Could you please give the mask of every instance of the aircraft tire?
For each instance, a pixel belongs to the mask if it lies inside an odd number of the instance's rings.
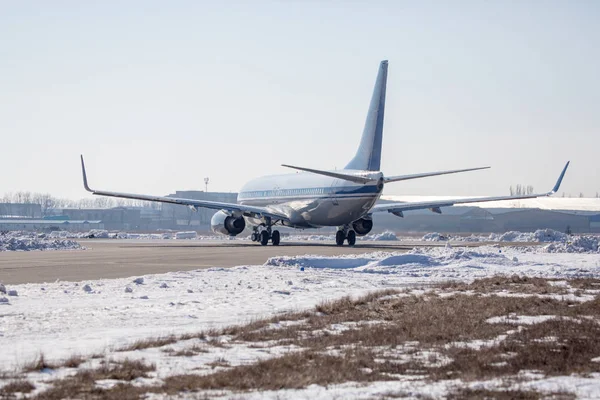
[[[260,234],[260,241],[261,245],[265,246],[268,244],[270,237],[269,238],[269,233],[266,231],[262,231]]]
[[[356,234],[354,231],[350,230],[348,233],[347,237],[347,241],[349,246],[354,246],[356,242]]]
[[[254,231],[251,235],[251,241],[255,242],[258,241],[258,236]]]
[[[273,230],[271,236],[272,245],[277,246],[280,244],[280,234],[278,230]]]
[[[336,234],[336,243],[338,246],[342,246],[346,238],[344,233],[342,230],[338,230]]]

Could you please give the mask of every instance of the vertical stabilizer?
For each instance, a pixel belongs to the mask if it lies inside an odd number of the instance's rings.
[[[380,171],[382,141],[385,103],[388,60],[383,60],[380,64],[376,81],[365,124],[360,144],[354,157],[348,164],[345,169]]]

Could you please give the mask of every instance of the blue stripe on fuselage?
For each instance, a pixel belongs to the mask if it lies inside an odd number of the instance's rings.
[[[363,186],[330,187],[310,188],[283,189],[267,190],[261,190],[241,192],[238,195],[238,200],[242,200],[268,198],[273,198],[297,196],[308,197],[338,196],[355,195],[375,194],[379,191],[377,186],[369,185]]]

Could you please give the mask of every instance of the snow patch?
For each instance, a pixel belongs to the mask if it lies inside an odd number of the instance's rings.
[[[175,239],[196,239],[197,237],[197,232],[193,231],[185,231],[181,232],[177,232],[175,235]]]
[[[398,238],[394,232],[385,230],[383,233],[375,234],[370,234],[359,238],[360,240],[377,241],[396,241],[399,239]]]
[[[433,232],[425,235],[420,239],[423,241],[446,241],[448,240],[448,236],[443,235],[437,232]]]
[[[8,232],[0,233],[0,252],[5,251],[21,251],[44,250],[65,250],[84,249],[80,244],[71,240],[49,238],[47,234],[31,232],[10,231]]]
[[[542,250],[549,253],[600,253],[600,237],[596,236],[577,236],[570,239],[566,242],[558,243],[553,243],[546,245]]]

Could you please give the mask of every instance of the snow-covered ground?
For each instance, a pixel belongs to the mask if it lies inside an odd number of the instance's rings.
[[[0,233],[0,252],[7,251],[21,251],[44,250],[67,250],[82,249],[81,245],[75,241],[62,238],[55,238],[43,233],[12,231]]]
[[[500,234],[494,233],[487,235],[480,235],[460,236],[452,235],[448,236],[435,232],[424,235],[421,239],[422,241],[435,242],[445,241],[456,242],[506,242],[517,243],[521,242],[538,243],[550,243],[543,248],[546,252],[569,253],[596,253],[600,252],[600,235],[575,235],[571,236],[551,229],[541,229],[534,232],[527,232],[511,231]]]
[[[400,253],[377,253],[339,257],[300,256],[271,258],[263,265],[208,269],[120,279],[110,279],[77,283],[60,281],[42,284],[9,285],[5,288],[6,294],[0,293],[0,370],[9,370],[32,360],[42,352],[49,359],[66,358],[71,355],[104,353],[143,338],[200,331],[204,329],[242,323],[284,311],[309,308],[325,300],[350,295],[357,296],[375,290],[451,280],[467,281],[497,274],[514,274],[557,278],[586,276],[600,277],[600,254],[579,254],[547,253],[539,249],[524,249],[488,246],[472,249],[444,247]]]

